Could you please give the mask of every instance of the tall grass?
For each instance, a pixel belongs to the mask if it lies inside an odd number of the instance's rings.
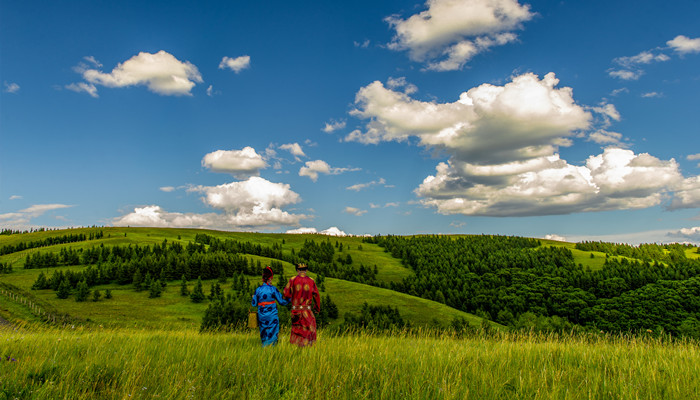
[[[700,392],[700,353],[697,343],[638,337],[556,336],[551,335],[499,333],[494,336],[453,337],[431,332],[386,334],[351,333],[335,336],[320,332],[318,344],[301,350],[287,343],[288,332],[281,332],[281,343],[273,348],[261,348],[256,333],[201,334],[194,331],[103,329],[55,329],[21,327],[14,330],[0,330],[0,399],[191,399],[241,398],[246,399],[466,399],[655,399],[691,399]]]

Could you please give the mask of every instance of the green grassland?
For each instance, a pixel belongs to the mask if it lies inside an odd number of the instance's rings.
[[[21,235],[0,235],[0,246],[42,240],[47,238],[70,234],[88,234],[103,231],[103,238],[36,248],[1,256],[0,262],[11,262],[15,272],[0,276],[0,281],[21,289],[23,295],[55,312],[67,314],[83,323],[113,327],[132,327],[154,329],[193,329],[198,327],[208,302],[197,304],[190,302],[188,298],[180,296],[180,281],[169,282],[161,297],[153,299],[148,298],[148,291],[136,292],[131,285],[102,285],[91,288],[103,292],[107,289],[111,290],[113,298],[96,301],[76,302],[72,297],[62,300],[56,298],[56,292],[49,290],[29,290],[42,270],[48,277],[53,269],[22,269],[27,254],[38,252],[58,252],[62,248],[87,248],[102,244],[106,246],[160,244],[166,239],[170,242],[193,243],[196,233],[204,233],[218,238],[252,242],[266,246],[280,244],[284,252],[298,252],[306,240],[337,242],[336,258],[351,254],[353,265],[378,266],[377,279],[382,282],[398,281],[413,273],[377,245],[365,243],[358,237],[330,237],[322,235],[297,235],[227,232],[186,229],[152,228],[81,228],[62,231],[35,232]],[[326,277],[325,291],[338,306],[340,318],[332,323],[341,324],[346,313],[359,311],[364,302],[373,305],[386,305],[398,308],[403,318],[415,326],[439,324],[444,327],[455,318],[463,318],[475,326],[480,326],[482,318],[452,308],[440,303],[368,285]],[[18,321],[32,321],[31,314],[5,311],[6,318]],[[250,261],[268,265],[272,259],[248,254]],[[290,277],[295,274],[295,267],[283,261],[285,276]],[[217,280],[203,281],[205,294]],[[86,266],[56,267],[61,270],[83,270]],[[260,278],[256,276],[248,276],[253,288],[259,284]],[[223,284],[224,291],[230,290],[230,285]],[[193,288],[195,282],[189,282],[189,290]],[[341,243],[344,250],[338,251]],[[490,323],[497,328],[501,325]]]
[[[16,360],[0,360],[0,399],[312,399],[670,399],[692,399],[700,390],[700,348],[695,342],[676,342],[659,339],[594,336],[566,337],[503,333],[492,336],[479,334],[462,338],[425,332],[392,335],[360,333],[329,336],[320,331],[318,342],[312,348],[298,349],[284,340],[272,348],[261,348],[255,333],[201,334],[192,330],[174,331],[94,328],[90,329],[52,329],[21,327],[15,330],[0,329],[0,355]],[[289,332],[281,331],[285,339]]]

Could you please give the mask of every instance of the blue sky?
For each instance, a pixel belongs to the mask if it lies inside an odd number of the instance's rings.
[[[0,1],[0,227],[17,229],[97,225],[164,226],[281,232],[341,231],[350,234],[480,233],[626,242],[700,241],[700,23],[700,4],[696,1],[554,1],[470,0],[316,2],[72,1],[71,2]]]

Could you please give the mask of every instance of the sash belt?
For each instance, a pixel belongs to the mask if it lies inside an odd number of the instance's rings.
[[[261,302],[257,304],[259,305],[257,306],[262,307],[273,304],[276,302],[274,301],[269,301],[267,302]]]
[[[303,306],[292,306],[292,310],[311,310],[311,306],[305,305],[307,306],[301,305]]]

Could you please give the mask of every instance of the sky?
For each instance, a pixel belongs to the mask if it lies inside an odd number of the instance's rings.
[[[195,227],[233,231],[286,232],[321,232],[333,234],[499,234],[577,241],[592,240],[633,243],[700,241],[700,2],[694,0],[662,1],[599,1],[433,0],[257,2],[221,1],[0,1],[0,228],[21,230],[37,227],[119,226]]]

